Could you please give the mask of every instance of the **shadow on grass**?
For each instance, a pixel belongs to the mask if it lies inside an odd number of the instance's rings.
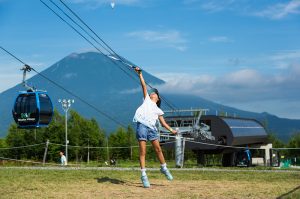
[[[298,198],[300,195],[300,186],[297,187],[290,191],[276,198],[279,199],[283,199],[294,198]]]
[[[127,182],[120,180],[107,177],[103,177],[101,178],[96,178],[98,183],[103,183],[108,182],[114,184],[124,184]]]
[[[124,185],[138,187],[143,187],[142,184],[143,183],[135,183],[127,181],[119,180],[120,179],[115,179],[107,177],[104,177],[100,178],[96,178],[97,182],[100,183],[106,183],[106,182],[119,185]],[[151,184],[151,186],[158,187],[164,186],[166,185],[156,184]]]

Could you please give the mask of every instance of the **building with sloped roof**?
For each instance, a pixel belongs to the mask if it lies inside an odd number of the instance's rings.
[[[240,155],[241,151],[245,151],[250,148],[258,148],[265,147],[265,163],[267,164],[270,160],[268,151],[271,146],[267,147],[268,143],[268,136],[266,131],[262,124],[255,119],[219,116],[213,115],[202,115],[198,116],[188,115],[173,115],[165,117],[166,122],[173,128],[178,128],[179,136],[185,141],[181,141],[181,148],[189,149],[193,151],[197,154],[199,164],[204,164],[205,154],[223,154],[222,163],[225,166],[233,166],[237,164],[238,158],[237,156],[242,157],[247,155]],[[171,137],[162,127],[161,130],[161,141],[164,147],[179,149],[178,144],[180,145],[178,138]]]

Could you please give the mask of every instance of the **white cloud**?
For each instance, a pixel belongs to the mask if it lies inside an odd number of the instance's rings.
[[[242,103],[247,103],[251,104],[253,102],[269,100],[285,101],[287,103],[290,101],[300,100],[300,64],[296,65],[292,65],[287,69],[278,74],[268,75],[259,72],[259,71],[251,69],[245,69],[225,74],[221,76],[205,75],[179,74],[171,73],[157,74],[155,75],[166,81],[166,84],[159,86],[160,92],[171,93],[191,94],[202,97],[214,101],[220,102],[225,104]]]
[[[20,78],[22,78],[21,74],[9,74],[5,73],[3,74],[4,73],[0,74],[0,93],[10,88],[15,86],[20,83],[21,83],[22,79]]]
[[[0,92],[2,92],[9,89],[9,88],[13,87],[22,82],[23,76],[23,71],[20,70],[23,66],[24,65],[9,56],[5,55],[3,56],[0,55]],[[46,65],[42,62],[38,62],[30,61],[32,62],[27,62],[28,65],[32,67],[37,71],[40,72],[44,69],[44,65]],[[27,80],[31,78],[32,76],[36,75],[36,72],[32,71],[26,73],[26,78]],[[37,55],[30,55],[29,58],[24,58],[24,60],[30,60],[31,57]],[[28,56],[23,56],[26,57]]]
[[[231,5],[236,1],[232,0],[228,0],[222,1],[217,0],[215,1],[207,1],[201,5],[202,9],[203,9],[210,12],[218,12],[228,8]]]
[[[255,16],[267,18],[274,20],[278,20],[282,19],[291,15],[295,15],[300,14],[300,0],[294,0],[282,1],[279,3],[272,3],[276,1],[263,1],[259,4],[249,0],[212,0],[209,1],[205,0],[183,0],[184,4],[194,9],[200,9],[207,12],[211,13],[215,13],[224,11],[228,11],[236,13],[243,15]],[[259,10],[259,7],[261,7],[263,6],[265,7]]]
[[[209,0],[211,1],[203,0],[185,0],[182,2],[186,5],[190,6],[194,8],[199,8],[208,12],[219,12],[224,10],[231,9],[233,4],[236,3],[236,0],[221,0],[223,1],[217,0]]]
[[[148,42],[159,44],[161,45],[162,44],[168,47],[174,48],[180,51],[185,51],[187,48],[186,43],[187,43],[186,39],[184,39],[182,35],[179,31],[173,30],[162,32],[164,31],[156,31],[148,30],[144,30],[142,31],[136,31],[128,33],[127,36],[132,37],[133,37],[144,40]]]
[[[119,93],[122,94],[135,94],[142,91],[141,90],[141,89],[142,88],[138,87],[137,88],[125,90],[120,91]]]
[[[296,59],[300,59],[300,50],[290,50],[288,51],[283,51],[279,52],[274,55],[273,54],[270,58],[273,60],[283,60]]]
[[[280,51],[270,56],[269,57],[269,61],[270,59],[273,63],[275,67],[275,68],[283,70],[290,68],[293,68],[294,65],[298,65],[300,62],[300,50],[298,49],[294,50],[290,50]]]
[[[77,77],[77,73],[68,73],[64,75],[64,78],[68,79],[75,78]]]
[[[232,40],[225,36],[212,36],[214,37],[210,37],[209,40],[209,41],[217,43],[227,43],[234,42]]]
[[[298,0],[292,0],[286,3],[280,3],[270,6],[263,10],[258,12],[254,13],[255,16],[264,17],[276,20],[282,19],[292,14],[300,14],[300,1]]]
[[[264,78],[258,73],[258,71],[251,69],[244,69],[226,75],[224,78],[224,83],[228,85],[236,85],[248,87],[252,86],[256,86],[264,82]]]

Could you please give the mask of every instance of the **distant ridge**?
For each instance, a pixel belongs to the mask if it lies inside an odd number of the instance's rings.
[[[124,65],[118,62],[113,63],[111,59],[101,54],[93,52],[85,53],[73,53],[57,62],[42,72],[41,73],[70,91],[74,93],[103,112],[108,114],[115,119],[125,125],[132,125],[132,118],[136,108],[142,103],[142,94],[137,76],[131,71],[126,69]],[[281,140],[287,141],[293,133],[300,130],[300,120],[284,119],[278,117],[267,113],[257,113],[244,111],[212,102],[196,96],[175,94],[162,94],[167,100],[179,108],[185,108],[198,107],[211,109],[209,114],[215,114],[216,110],[226,112],[230,114],[235,113],[237,116],[253,118],[257,119],[268,126],[268,130],[276,133]],[[40,76],[36,75],[28,80],[28,83],[38,88],[47,90],[51,98],[56,109],[62,112],[61,106],[58,102],[58,98],[70,98],[75,99],[75,102],[71,108],[77,111],[84,116],[90,118],[95,118],[99,123],[108,133],[115,130],[119,125],[102,115],[98,112],[46,80]],[[12,122],[11,110],[14,100],[19,90],[24,90],[20,84],[1,93],[0,94],[0,107],[1,113],[0,128],[0,137],[6,136],[8,127]],[[154,86],[164,84],[164,81],[144,71],[144,76],[147,82]],[[118,67],[121,67],[133,76],[131,78]],[[170,109],[163,103],[163,109]]]

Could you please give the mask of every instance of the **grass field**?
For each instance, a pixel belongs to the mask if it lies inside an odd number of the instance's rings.
[[[284,198],[300,198],[300,171],[288,172],[279,172],[245,171],[236,172],[233,170],[226,171],[180,170],[173,170],[174,181],[169,182],[156,170],[147,172],[151,185],[149,189],[142,188],[140,181],[140,172],[137,170],[120,171],[116,170],[82,170],[74,169],[68,170],[61,168],[47,169],[4,168],[6,167],[0,167],[0,198],[157,198],[250,198],[277,198],[281,196]]]

